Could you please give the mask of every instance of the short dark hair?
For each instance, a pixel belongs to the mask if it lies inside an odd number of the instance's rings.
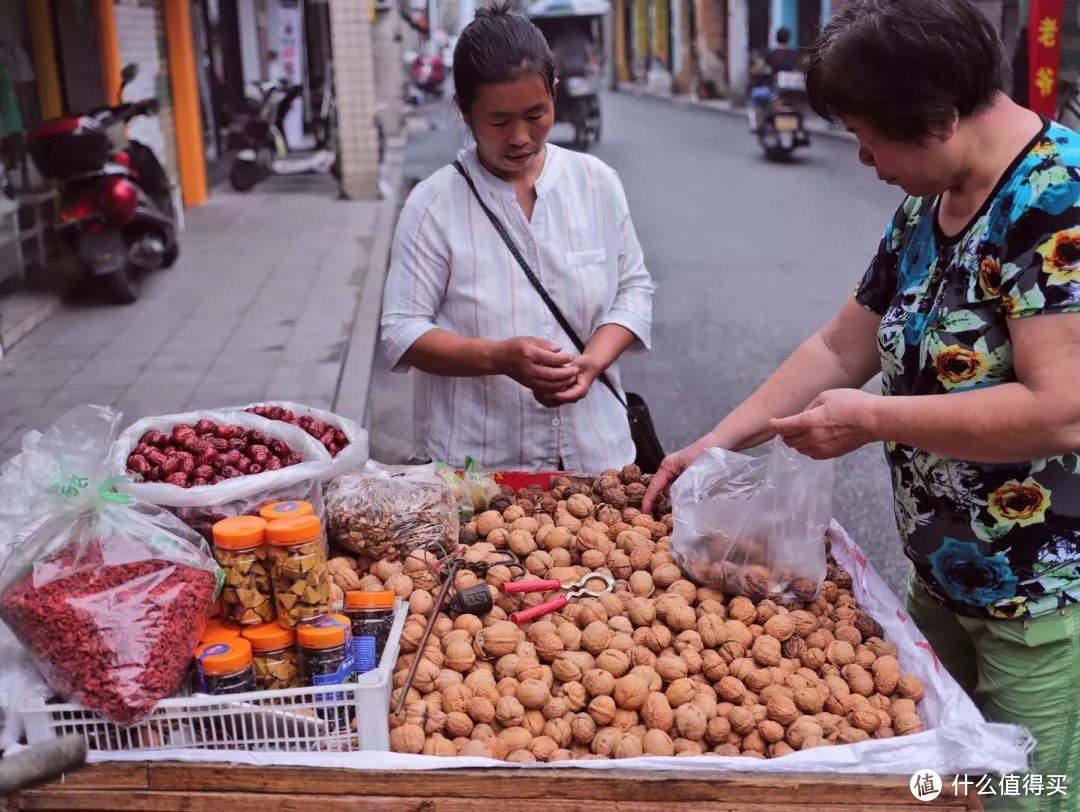
[[[782,27],[777,30],[775,37],[777,43],[785,45],[790,43],[792,37],[792,33],[790,29],[786,27]]]
[[[556,75],[555,60],[542,32],[524,16],[514,12],[511,2],[505,0],[490,7],[477,10],[475,18],[462,32],[454,52],[453,69],[455,92],[460,109],[465,113],[469,112],[482,86],[512,81],[533,74],[540,76],[549,93],[554,94]]]
[[[919,142],[946,127],[956,114],[962,119],[984,110],[1006,85],[1008,70],[1001,39],[989,21],[969,0],[851,0],[840,9],[809,50],[804,62],[809,103],[820,116],[836,123],[844,115],[858,116],[884,137],[901,142]]]

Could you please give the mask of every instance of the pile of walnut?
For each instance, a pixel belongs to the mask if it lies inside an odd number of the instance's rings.
[[[728,596],[685,580],[669,551],[670,514],[659,521],[638,511],[645,488],[641,472],[632,465],[620,472],[608,471],[591,484],[556,479],[552,492],[528,491],[498,501],[463,529],[467,561],[481,561],[506,548],[519,555],[532,579],[575,580],[590,571],[608,572],[618,580],[614,594],[573,601],[561,611],[520,627],[508,620],[509,613],[551,598],[550,594],[502,595],[497,587],[512,575],[505,566],[494,566],[485,574],[497,606],[485,617],[440,615],[426,647],[403,712],[390,716],[391,746],[396,752],[489,757],[515,762],[707,754],[767,758],[813,747],[915,733],[924,729],[915,709],[924,688],[915,676],[902,676],[894,647],[882,640],[880,626],[857,606],[850,592],[851,578],[830,559],[829,576],[817,600],[787,605]],[[392,703],[395,708],[439,585],[429,568],[433,557],[417,552],[402,562],[379,561],[356,584],[362,589],[390,589],[409,602],[412,613],[404,629]],[[479,582],[472,571],[460,570],[454,585],[460,590]]]

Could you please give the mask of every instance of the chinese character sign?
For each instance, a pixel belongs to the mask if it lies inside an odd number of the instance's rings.
[[[1055,115],[1057,103],[1058,74],[1060,66],[1061,36],[1063,9],[1063,0],[1030,0],[1029,13],[1029,108],[1050,118]]]

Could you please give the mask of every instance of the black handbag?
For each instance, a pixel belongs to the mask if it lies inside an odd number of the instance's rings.
[[[636,463],[644,473],[651,474],[656,473],[665,454],[656,432],[649,408],[641,395],[627,392],[625,400],[605,373],[601,373],[600,379],[626,411],[632,438],[636,449]],[[465,180],[480,206],[524,272],[527,278],[580,353],[585,351],[585,345],[535,274],[498,218],[484,202],[473,181],[460,161],[454,161],[453,165]]]

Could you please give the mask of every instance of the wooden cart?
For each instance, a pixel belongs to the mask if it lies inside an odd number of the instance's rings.
[[[136,762],[88,766],[63,780],[9,798],[7,808],[24,810],[183,810],[187,812],[329,812],[366,810],[422,810],[426,812],[477,812],[482,809],[497,809],[503,812],[642,812],[657,810],[696,812],[768,812],[773,809],[806,812],[916,812],[920,810],[982,810],[978,796],[953,798],[948,780],[941,796],[932,803],[917,802],[908,788],[909,776],[831,776],[808,774],[705,773],[694,771],[646,772],[621,769],[599,770],[471,770],[366,772],[353,770],[239,766],[166,762]]]

